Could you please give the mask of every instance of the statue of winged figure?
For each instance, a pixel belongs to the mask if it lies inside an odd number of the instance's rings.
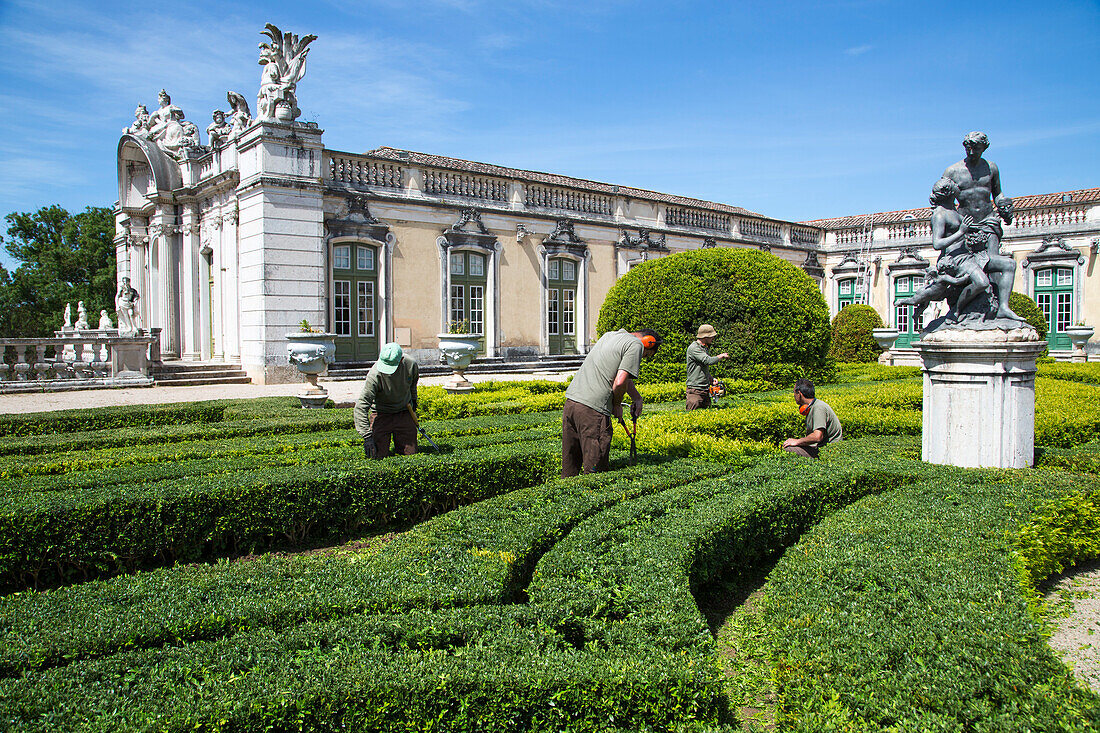
[[[231,131],[229,134],[229,139],[236,139],[252,122],[251,112],[247,100],[239,93],[232,91],[227,91],[227,99],[231,109],[230,121]]]
[[[265,121],[292,122],[302,113],[297,106],[295,93],[296,83],[304,76],[309,43],[316,39],[316,35],[307,35],[301,38],[289,32],[284,33],[275,25],[268,23],[262,33],[271,39],[271,43],[259,43],[260,54],[258,63],[264,67],[261,76],[261,85],[257,101],[257,119]]]

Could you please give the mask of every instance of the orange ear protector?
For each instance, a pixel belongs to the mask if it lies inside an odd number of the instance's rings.
[[[654,336],[650,335],[643,335],[640,339],[642,344],[645,349],[653,349],[657,347],[657,340]]]

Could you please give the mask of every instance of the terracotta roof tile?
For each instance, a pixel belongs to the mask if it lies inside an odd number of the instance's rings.
[[[911,220],[926,220],[931,218],[931,206],[918,209],[902,210],[815,220],[800,223],[831,229],[853,228],[867,225],[868,217],[873,217],[873,226],[895,223],[905,220],[907,215],[911,216]],[[1044,194],[1018,196],[1013,198],[1015,210],[1019,210],[1057,206],[1068,206],[1100,202],[1100,187]],[[1070,201],[1062,201],[1065,195],[1070,195]]]

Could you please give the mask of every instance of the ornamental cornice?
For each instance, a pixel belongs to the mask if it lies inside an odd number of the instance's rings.
[[[460,214],[460,219],[445,230],[437,240],[437,244],[444,249],[463,246],[477,248],[490,252],[496,252],[498,248],[497,238],[486,228],[477,209],[469,208],[463,208]]]
[[[667,237],[665,233],[661,232],[658,238],[652,238],[650,228],[637,228],[638,233],[637,237],[631,236],[627,229],[620,227],[620,236],[616,243],[616,248],[621,249],[636,249],[645,251],[651,250],[667,252],[668,248],[666,244]]]
[[[1045,237],[1037,249],[1026,256],[1022,263],[1022,268],[1027,269],[1036,265],[1043,265],[1063,263],[1067,265],[1074,264],[1083,265],[1085,260],[1081,252],[1067,243],[1063,237]]]

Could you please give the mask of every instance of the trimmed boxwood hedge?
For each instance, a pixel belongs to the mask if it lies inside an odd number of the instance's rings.
[[[874,308],[865,304],[855,303],[842,308],[832,320],[829,356],[839,362],[875,362],[882,351],[872,334],[872,330],[883,327],[882,319]]]

